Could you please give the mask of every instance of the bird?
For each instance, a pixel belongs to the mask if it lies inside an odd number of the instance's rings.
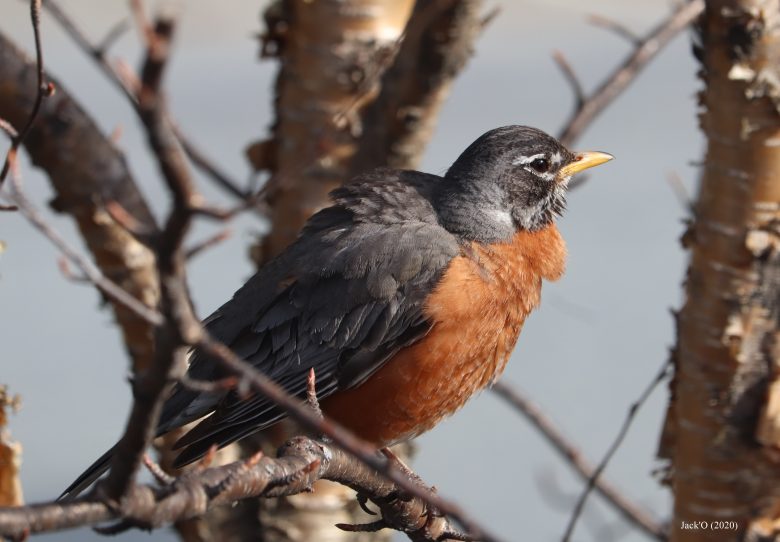
[[[499,378],[517,341],[525,319],[540,302],[542,280],[555,281],[563,274],[567,248],[554,222],[565,209],[567,185],[574,174],[614,159],[604,152],[571,152],[552,136],[529,126],[511,125],[489,130],[468,146],[442,176],[415,171],[380,168],[358,176],[330,193],[331,204],[311,216],[292,245],[261,268],[224,304],[203,322],[209,333],[293,395],[305,400],[309,371],[316,372],[316,393],[323,413],[379,449],[414,438],[463,406],[469,398]],[[156,433],[160,436],[197,421],[175,444],[177,468],[198,460],[213,446],[223,447],[284,419],[286,412],[260,393],[248,397],[235,389],[207,394],[179,383],[174,386],[162,409]],[[191,354],[187,374],[192,380],[215,381],[230,375],[216,360],[197,350]],[[99,478],[110,466],[113,447],[95,462],[65,490],[61,498],[73,498]]]

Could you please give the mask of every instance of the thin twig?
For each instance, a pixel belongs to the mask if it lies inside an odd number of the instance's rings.
[[[593,14],[588,16],[589,23],[611,31],[630,42],[637,47],[641,45],[642,41],[641,37],[621,23],[597,14]]]
[[[679,174],[675,172],[670,172],[667,177],[667,181],[681,207],[689,216],[693,216],[695,211],[694,200],[691,196]]]
[[[251,192],[246,189],[240,187],[238,183],[232,179],[202,152],[184,133],[179,126],[173,123],[174,132],[190,160],[196,166],[203,172],[210,176],[212,180],[226,191],[239,199],[247,199],[252,196]]]
[[[650,537],[659,540],[667,540],[667,535],[665,528],[638,505],[633,502],[617,488],[608,482],[600,479],[596,476],[596,470],[590,462],[585,459],[580,451],[563,433],[543,411],[520,391],[500,381],[493,386],[492,390],[510,404],[528,420],[579,475],[586,481],[594,480],[594,490],[608,501],[626,521],[636,526]]]
[[[103,57],[106,53],[113,45],[131,26],[128,19],[124,18],[118,22],[108,31],[103,39],[94,48],[95,54],[101,57]]]
[[[186,260],[190,260],[207,250],[227,240],[232,234],[232,230],[226,228],[188,248],[185,253]]]
[[[673,368],[672,361],[670,360],[664,363],[657,374],[635,402],[630,405],[625,419],[615,439],[589,478],[585,487],[573,511],[561,542],[568,542],[571,538],[578,519],[590,494],[594,489],[600,476],[607,466],[615,453],[621,445],[639,410],[645,403],[657,386],[667,378]]]
[[[24,217],[57,247],[59,251],[79,269],[90,282],[109,298],[123,305],[149,323],[155,326],[161,325],[163,321],[160,313],[142,303],[114,282],[105,277],[102,272],[87,259],[74,249],[42,216],[25,194],[18,172],[13,173],[16,168],[16,156],[12,155],[10,161],[12,192],[6,197],[12,201]]]
[[[106,56],[107,44],[111,43],[120,29],[118,24],[100,44],[95,45],[89,40],[84,32],[54,0],[47,0],[43,5],[66,32],[87,55],[94,60],[99,68],[129,101],[134,108],[138,107],[136,96],[137,90],[132,83],[135,76],[127,77],[127,73],[122,73],[127,67],[125,63],[122,68],[112,66]],[[170,113],[166,113],[176,136],[191,161],[195,165],[226,191],[237,198],[242,199],[249,197],[250,193],[223,171],[198,148],[170,117]],[[139,24],[149,24],[145,16],[138,14],[144,12],[140,2],[133,2],[133,12]],[[141,28],[141,34],[146,35],[148,31]]]
[[[612,72],[604,80],[574,111],[561,131],[558,139],[567,146],[577,139],[585,129],[636,77],[641,70],[681,31],[689,26],[704,10],[704,0],[693,0],[681,4],[676,10],[642,39],[628,57]]]
[[[154,358],[150,368],[133,380],[134,399],[126,429],[115,447],[108,476],[102,486],[108,498],[118,501],[130,491],[145,451],[155,436],[160,413],[170,381],[185,374],[187,366],[188,344],[196,340],[199,326],[190,322],[196,321],[186,285],[183,243],[192,221],[191,202],[199,200],[184,157],[166,116],[161,89],[163,74],[167,64],[174,27],[173,20],[161,17],[147,33],[146,56],[141,73],[141,86],[137,98],[137,112],[145,129],[149,145],[157,161],[173,201],[173,205],[163,228],[153,241],[160,287],[160,310],[164,321],[155,334]],[[136,2],[137,10],[141,13],[140,2]]]
[[[41,0],[30,0],[30,14],[34,36],[37,64],[37,90],[35,102],[26,123],[16,136],[12,136],[11,146],[7,153],[0,175],[0,188],[7,177],[13,161],[19,148],[29,133],[38,114],[44,98],[54,93],[54,86],[46,83],[44,76],[44,65],[43,52],[40,33],[40,20]],[[4,122],[3,128],[12,135],[15,130],[8,130],[9,124]]]
[[[18,132],[12,124],[4,119],[0,118],[0,129],[4,132],[10,137],[12,141],[20,136],[19,135]]]
[[[553,59],[560,69],[567,81],[571,86],[575,101],[575,110],[579,110],[584,107],[586,100],[586,95],[582,85],[573,67],[562,52],[557,50],[553,52]]]
[[[159,233],[155,224],[143,223],[123,207],[120,203],[115,200],[110,200],[105,202],[104,207],[109,216],[128,233],[142,244],[146,246],[150,245],[154,236]]]

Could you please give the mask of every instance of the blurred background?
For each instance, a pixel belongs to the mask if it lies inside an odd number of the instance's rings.
[[[698,88],[688,35],[680,35],[586,133],[577,148],[612,152],[618,159],[593,173],[589,181],[570,195],[569,208],[559,225],[570,251],[567,273],[560,282],[544,286],[542,307],[529,318],[503,380],[527,392],[592,462],[599,460],[615,436],[630,407],[665,362],[674,337],[670,309],[679,306],[685,259],[678,241],[687,211],[667,179],[674,172],[691,191],[703,142],[696,125],[695,93]],[[0,382],[23,397],[23,409],[11,419],[12,435],[24,445],[22,477],[27,502],[51,499],[121,435],[129,408],[128,362],[109,310],[102,309],[95,289],[67,281],[57,268],[58,253],[17,213],[0,215],[0,239],[8,245],[0,258],[0,342],[4,346]],[[643,34],[670,12],[667,0],[517,1],[487,1],[502,10],[484,32],[464,73],[456,80],[420,169],[441,174],[471,141],[488,129],[507,124],[529,124],[556,134],[573,107],[572,92],[550,57],[553,50],[562,51],[590,90],[631,50],[631,45],[614,34],[587,24],[587,14],[605,15]],[[561,536],[582,485],[534,429],[490,391],[484,393],[420,440],[414,468],[421,476],[508,540],[557,540]],[[203,0],[179,3],[180,23],[166,83],[170,106],[184,131],[235,178],[247,179],[251,172],[242,152],[247,144],[263,137],[272,121],[271,89],[278,64],[258,60],[257,35],[265,2],[240,0],[219,4]],[[121,127],[120,143],[135,177],[159,214],[169,204],[132,112],[123,98],[44,12],[42,27],[47,68],[109,133]],[[661,519],[670,514],[670,497],[653,476],[657,443],[667,399],[666,385],[661,385],[641,411],[626,440],[606,472],[606,477]],[[249,214],[232,222],[233,237],[191,262],[189,281],[199,314],[205,317],[231,295],[253,271],[246,250],[266,224]],[[593,496],[575,535],[574,540],[644,540]],[[126,1],[70,0],[61,4],[96,41],[126,13]],[[28,191],[64,236],[80,247],[80,239],[70,219],[48,211],[49,182],[24,159],[22,171]],[[0,30],[30,52],[33,44],[26,1],[2,0]],[[130,31],[110,51],[137,67],[141,53],[136,32]],[[38,537],[42,540],[103,540],[87,529]],[[120,540],[175,540],[168,531],[128,532]],[[222,226],[204,223],[194,230],[192,241],[207,237]],[[215,202],[229,203],[205,180],[199,188]]]

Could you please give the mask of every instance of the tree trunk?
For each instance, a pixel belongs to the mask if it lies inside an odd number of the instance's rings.
[[[11,439],[10,432],[7,428],[8,415],[6,410],[15,410],[19,404],[19,397],[8,394],[6,386],[0,384],[0,507],[21,506],[23,502],[23,495],[19,475],[22,449],[20,444]]]
[[[264,39],[263,53],[278,55],[281,65],[276,84],[276,120],[273,130],[272,150],[261,154],[271,160],[271,164],[254,164],[267,167],[273,172],[268,187],[268,201],[272,208],[271,214],[272,230],[263,242],[261,262],[277,254],[294,240],[306,219],[327,200],[327,194],[344,181],[362,129],[357,112],[375,97],[379,78],[395,55],[397,42],[403,31],[413,7],[413,0],[322,0],[315,2],[304,0],[283,0],[273,4],[266,13],[268,31]]]
[[[675,369],[671,400],[659,455],[670,461],[669,479],[675,498],[671,540],[774,540],[780,529],[780,342],[778,338],[778,315],[780,292],[780,10],[777,0],[709,0],[700,27],[702,46],[699,50],[705,87],[701,96],[701,127],[709,141],[693,221],[682,241],[692,254],[685,287],[686,299],[678,317],[678,342],[674,353]]]

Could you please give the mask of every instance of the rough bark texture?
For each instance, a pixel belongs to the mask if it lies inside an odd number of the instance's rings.
[[[7,410],[15,410],[19,405],[19,397],[8,394],[6,386],[0,384],[0,507],[7,506],[21,506],[23,502],[23,496],[21,484],[18,476],[21,464],[21,455],[22,451],[21,444],[12,440],[10,436],[10,432],[7,428],[8,416]]]
[[[457,1],[423,0],[417,2],[395,62],[382,76],[380,94],[365,110],[362,123],[365,127],[360,139],[357,153],[351,163],[348,178],[375,167],[382,166],[411,170],[417,166],[432,135],[440,108],[449,93],[451,84],[472,55],[474,43],[482,28],[480,14],[483,4],[482,0],[461,0]]]
[[[295,238],[305,220],[322,205],[328,192],[343,183],[361,128],[357,113],[361,106],[375,97],[378,78],[386,62],[377,59],[392,58],[396,43],[403,31],[413,5],[412,0],[324,0],[313,2],[302,0],[283,0],[272,5],[266,15],[268,27],[264,51],[269,52],[271,42],[281,65],[276,84],[276,121],[273,129],[272,176],[269,181],[268,200],[271,206],[272,232],[264,239],[261,260],[277,254]]]
[[[100,131],[85,111],[72,99],[61,85],[53,80],[57,88],[56,94],[44,101],[40,114],[24,145],[34,164],[46,171],[57,196],[51,204],[58,211],[70,214],[76,221],[82,235],[98,266],[107,277],[120,285],[138,299],[150,306],[155,306],[159,295],[152,253],[110,217],[105,206],[108,201],[115,201],[141,224],[153,224],[154,220],[127,168],[124,157]],[[27,119],[36,95],[36,67],[4,37],[0,34],[0,117],[20,127]],[[118,303],[113,308],[136,372],[146,367],[152,355],[152,329],[147,323]]]
[[[709,0],[701,24],[702,47],[699,54],[705,86],[702,96],[701,126],[709,142],[692,224],[683,241],[692,253],[685,289],[686,299],[678,318],[678,342],[674,355],[676,371],[660,456],[670,460],[669,479],[675,498],[671,540],[775,540],[780,528],[780,343],[777,336],[780,294],[780,16],[777,0]]]

